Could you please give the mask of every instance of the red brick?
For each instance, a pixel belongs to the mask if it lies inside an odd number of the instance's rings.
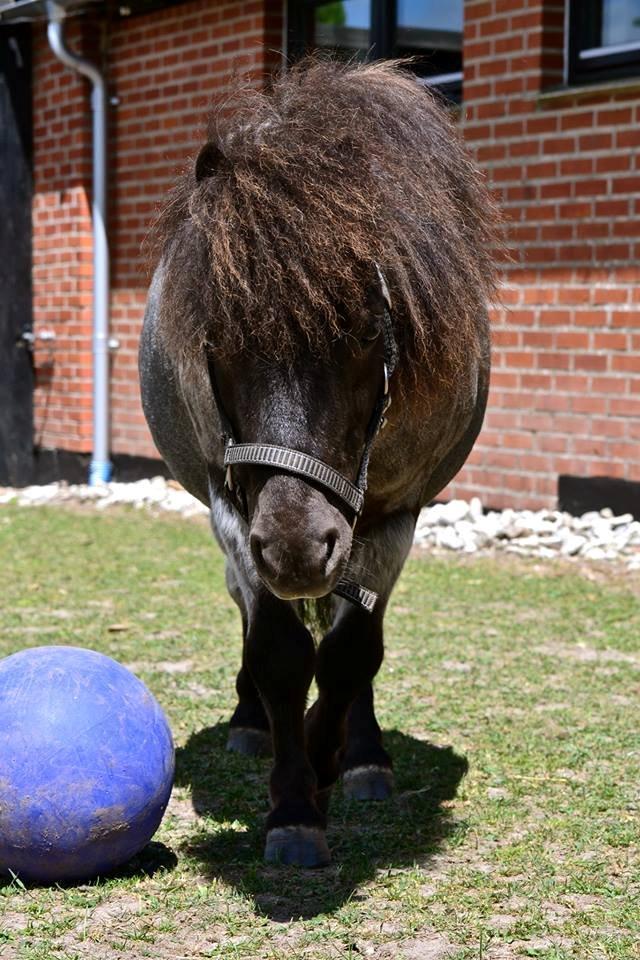
[[[568,370],[570,366],[570,356],[567,352],[555,351],[556,352],[538,353],[536,357],[536,365],[541,369],[564,369]]]
[[[625,152],[597,157],[595,159],[595,173],[603,173],[627,171],[631,168],[631,156]]]
[[[608,360],[607,356],[598,354],[578,354],[574,356],[574,366],[576,370],[605,371],[609,368]]]
[[[633,112],[631,107],[609,107],[597,110],[597,120],[598,124],[603,124],[615,126],[620,126],[633,123]]]
[[[621,372],[627,372],[640,373],[640,355],[626,355],[622,356],[618,355],[614,355],[611,359],[611,367],[612,371]]]
[[[629,347],[627,334],[608,332],[603,333],[595,333],[593,336],[593,345],[596,350],[625,350]]]
[[[616,145],[619,149],[623,150],[640,146],[640,130],[634,129],[619,131],[616,135]]]
[[[578,113],[569,112],[560,117],[560,130],[573,130],[583,128],[591,128],[594,124],[594,115],[593,111],[582,111]]]
[[[575,177],[590,174],[594,168],[594,159],[590,157],[578,156],[573,156],[560,162],[560,172],[562,176]]]

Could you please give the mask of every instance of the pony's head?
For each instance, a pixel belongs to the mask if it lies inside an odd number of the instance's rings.
[[[257,570],[271,591],[281,598],[320,597],[332,591],[343,574],[351,552],[352,530],[363,505],[369,455],[390,403],[390,378],[396,359],[389,309],[384,287],[376,276],[363,295],[363,317],[348,336],[336,337],[327,356],[301,355],[297,363],[280,363],[248,349],[233,358],[209,355],[208,370],[212,391],[225,434],[228,493],[250,525],[250,547]]]
[[[160,336],[185,375],[206,363],[214,370],[221,400],[240,442],[289,446],[318,458],[353,481],[384,374],[379,322],[382,301],[375,266],[381,266],[393,301],[393,330],[400,357],[394,392],[439,392],[463,378],[481,349],[480,319],[493,288],[494,209],[482,179],[468,157],[446,110],[398,64],[348,65],[311,59],[295,67],[276,80],[268,92],[243,89],[227,99],[212,118],[207,142],[178,186],[158,224],[166,273],[159,322]],[[332,492],[312,481],[262,465],[234,466],[251,521],[251,547],[257,568],[271,589],[280,596],[316,596],[330,591],[350,555],[352,515]]]

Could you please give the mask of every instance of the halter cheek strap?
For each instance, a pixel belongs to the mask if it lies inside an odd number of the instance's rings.
[[[391,402],[389,382],[397,364],[398,352],[393,329],[390,298],[387,286],[379,267],[377,267],[381,290],[384,298],[384,309],[382,333],[384,342],[383,383],[366,431],[365,442],[355,483],[324,462],[301,451],[277,445],[253,443],[237,443],[233,433],[233,429],[222,403],[217,384],[213,364],[209,361],[209,377],[222,428],[222,439],[224,443],[225,491],[232,504],[246,521],[247,517],[246,501],[241,487],[234,482],[232,467],[236,465],[249,464],[269,467],[311,480],[328,489],[353,511],[353,527],[362,511],[367,487],[370,455],[376,436],[386,423],[385,416]],[[348,580],[340,580],[334,589],[334,593],[358,605],[368,612],[373,611],[378,596],[375,592]]]

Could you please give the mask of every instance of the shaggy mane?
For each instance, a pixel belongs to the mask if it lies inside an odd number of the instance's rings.
[[[156,227],[167,272],[159,324],[168,349],[184,363],[200,363],[205,348],[226,356],[248,348],[281,362],[291,362],[301,349],[326,354],[334,338],[356,332],[363,317],[367,285],[374,283],[374,264],[379,262],[389,286],[402,367],[417,380],[426,376],[451,380],[480,348],[480,320],[494,291],[495,209],[481,176],[467,154],[452,120],[431,94],[396,62],[359,65],[307,58],[275,80],[270,91],[239,90],[217,108],[209,121],[210,167],[198,181],[194,165],[179,182]]]

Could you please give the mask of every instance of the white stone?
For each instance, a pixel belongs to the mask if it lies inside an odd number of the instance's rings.
[[[502,529],[503,522],[500,514],[492,511],[479,517],[475,523],[475,529],[483,534],[490,539],[495,539],[499,534]]]
[[[610,522],[605,519],[594,521],[591,528],[594,536],[603,541],[608,542],[611,540],[612,534],[612,527]]]
[[[579,554],[581,550],[585,547],[588,542],[586,537],[571,533],[565,539],[561,551],[564,556],[573,556]]]
[[[478,521],[483,515],[483,509],[481,501],[479,497],[473,497],[469,504],[469,513],[473,521]]]
[[[613,516],[611,519],[611,526],[615,528],[622,526],[627,525],[632,523],[634,519],[632,514],[626,513],[627,514]]]
[[[460,500],[452,500],[445,504],[441,505],[440,519],[440,523],[456,524],[458,522],[465,519],[469,514],[469,506],[466,501]]]
[[[452,550],[461,550],[464,546],[464,542],[462,538],[453,527],[438,527],[436,535],[436,541],[438,546]]]
[[[593,560],[601,560],[606,558],[606,551],[598,546],[590,546],[583,551],[583,555],[588,559]]]
[[[553,551],[562,551],[565,541],[565,537],[560,534],[555,534],[540,540],[542,546]]]
[[[549,559],[557,555],[557,551],[544,546],[539,546],[536,552],[537,556],[545,559]]]

